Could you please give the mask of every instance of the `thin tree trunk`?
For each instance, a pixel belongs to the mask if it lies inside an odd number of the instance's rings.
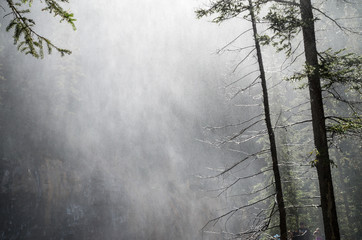
[[[277,199],[276,197],[279,214],[279,224],[280,230],[281,240],[287,240],[287,233],[286,212],[284,203],[282,187],[281,180],[278,163],[278,159],[276,145],[274,130],[273,130],[271,122],[270,113],[268,93],[266,82],[265,72],[263,62],[261,50],[260,45],[258,40],[258,36],[255,17],[252,2],[253,1],[249,0],[249,7],[252,24],[254,38],[258,61],[259,66],[262,89],[263,95],[263,100],[265,116],[265,120],[269,137],[271,151],[273,170],[275,182]]]
[[[314,24],[311,0],[300,0],[301,17],[304,24],[302,28],[303,33],[306,62],[307,66],[311,69],[308,75],[311,108],[314,139],[315,146],[317,151],[316,156],[317,159],[316,166],[318,176],[321,199],[321,203],[325,235],[326,239],[331,240],[339,240],[340,236],[335,202],[331,171],[325,123],[325,119],[323,106],[322,95],[318,65],[318,60],[316,44]]]

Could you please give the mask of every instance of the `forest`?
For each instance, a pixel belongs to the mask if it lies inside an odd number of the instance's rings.
[[[362,233],[362,67],[362,4],[357,0],[130,0],[105,2],[57,0],[5,0],[0,3],[0,240],[21,239],[67,240],[132,239],[168,239],[333,240],[359,240]]]

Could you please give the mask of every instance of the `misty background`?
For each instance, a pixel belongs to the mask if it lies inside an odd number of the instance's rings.
[[[201,239],[201,229],[215,209],[219,209],[217,200],[205,193],[207,181],[201,181],[197,176],[216,163],[232,160],[233,155],[222,151],[202,142],[204,126],[225,123],[229,113],[225,100],[222,80],[230,69],[229,60],[214,53],[234,36],[232,31],[243,28],[239,23],[229,28],[223,28],[195,18],[194,10],[201,5],[201,1],[133,1],[108,1],[104,3],[93,1],[74,1],[67,5],[77,18],[75,33],[66,23],[59,24],[58,19],[40,11],[38,2],[34,2],[31,9],[38,33],[50,38],[55,44],[72,50],[72,55],[61,58],[57,53],[45,56],[44,60],[37,60],[19,53],[12,44],[11,33],[6,33],[7,18],[1,18],[1,68],[3,77],[1,87],[1,192],[2,218],[0,239]]]
[[[217,197],[221,186],[229,184],[232,179],[203,179],[231,165],[247,153],[254,153],[266,147],[265,139],[237,144],[224,144],[221,148],[217,143],[239,130],[235,128],[211,128],[243,122],[262,113],[259,86],[237,95],[241,85],[229,85],[246,74],[257,69],[253,57],[240,67],[235,68],[246,52],[234,51],[217,54],[216,52],[250,27],[249,22],[236,19],[222,25],[211,24],[208,19],[197,20],[194,11],[206,3],[202,0],[131,0],[98,2],[80,0],[69,3],[64,7],[75,14],[77,31],[72,31],[71,27],[46,13],[41,12],[38,1],[33,3],[31,15],[36,22],[36,30],[58,46],[72,50],[71,56],[60,57],[56,51],[40,60],[18,52],[9,33],[5,31],[7,17],[1,18],[0,65],[1,86],[0,103],[1,112],[0,125],[1,142],[0,189],[1,220],[0,239],[221,239],[215,228],[206,233],[201,230],[207,221],[228,209],[247,203],[256,196],[232,197],[238,194],[251,192],[261,180],[269,179],[269,175],[247,179],[224,197]],[[308,103],[308,94],[302,90],[295,91],[296,84],[282,84],[283,74],[291,73],[290,69],[281,72],[282,57],[267,49],[264,57],[268,65],[267,72],[273,77],[269,82],[274,122],[278,122],[282,111],[287,122],[292,116],[302,121],[309,116],[308,104],[287,112],[283,103],[298,100]],[[290,131],[278,130],[280,147],[297,131],[300,136],[290,148],[291,161],[299,159],[308,166],[300,171],[300,175],[316,180],[314,169],[309,168],[306,153],[313,148],[310,126],[302,126]],[[235,173],[243,176],[252,174],[268,166],[266,154],[236,169]],[[248,227],[258,209],[254,208],[232,222],[230,231],[239,231],[241,227]],[[247,34],[228,48],[233,49],[252,45],[251,35]],[[266,134],[262,122],[254,126],[245,137]],[[312,194],[316,192],[316,182],[303,182],[299,187]],[[246,86],[255,79],[256,73],[238,84]],[[321,225],[321,214],[314,209],[316,227]],[[326,35],[336,30],[327,26]],[[347,41],[339,35],[338,44]],[[358,177],[358,173],[351,173],[349,178]],[[357,148],[355,156],[361,152]]]

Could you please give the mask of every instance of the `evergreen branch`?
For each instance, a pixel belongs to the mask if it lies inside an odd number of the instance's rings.
[[[352,109],[354,109],[353,105],[356,104],[361,104],[362,102],[360,101],[353,101],[344,99],[335,89],[326,89],[328,90],[323,90],[325,91],[331,95],[332,95],[333,98],[339,101],[347,104]]]
[[[24,14],[29,13],[30,9],[20,10],[16,7],[28,3],[31,5],[32,1],[25,0],[20,3],[14,3],[10,0],[6,0],[11,11],[10,13],[5,15],[5,17],[12,14],[14,18],[10,22],[6,29],[8,31],[15,27],[14,34],[14,43],[19,45],[17,47],[20,52],[25,52],[25,54],[30,54],[37,58],[44,58],[43,49],[43,42],[45,42],[47,46],[49,55],[54,47],[63,57],[66,54],[71,54],[70,50],[60,48],[55,45],[48,39],[34,31],[33,27],[35,24],[34,20],[24,17]],[[72,25],[74,30],[76,30],[75,28],[73,14],[68,13],[61,8],[59,4],[54,1],[48,1],[50,0],[44,2],[51,4],[50,12],[54,11],[55,15],[61,15],[61,21],[65,20]],[[24,41],[18,42],[21,35],[24,35]],[[69,2],[66,0],[60,0],[63,2]],[[24,43],[26,45],[23,47]]]

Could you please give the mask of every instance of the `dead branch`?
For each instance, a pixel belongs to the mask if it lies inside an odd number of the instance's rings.
[[[235,124],[231,124],[223,126],[213,127],[204,127],[204,129],[209,130],[213,130],[224,129],[230,127],[234,127],[242,125],[251,121],[262,116],[263,116],[263,114],[259,114],[259,115],[253,117],[243,122]]]
[[[261,76],[257,76],[253,81],[253,82],[246,87],[239,90],[230,98],[233,99],[240,93],[243,92],[248,89],[258,84],[260,82],[256,82],[259,78]]]
[[[247,193],[243,193],[234,195],[228,196],[229,198],[234,197],[247,196],[255,194],[267,189],[268,188],[274,184],[274,182],[273,182],[268,185],[262,188],[256,190],[252,192]]]
[[[238,63],[232,72],[234,73],[236,70],[240,65],[241,64],[246,60],[255,49],[254,47],[242,60]]]
[[[312,8],[312,9],[320,13],[325,17],[330,20],[340,29],[345,33],[348,32],[355,34],[361,35],[361,33],[359,32],[353,31],[352,29],[348,28],[345,27],[340,25],[337,21],[328,15],[324,12],[317,8],[313,7]]]
[[[308,120],[304,120],[296,122],[286,125],[277,126],[276,128],[283,128],[285,129],[289,127],[301,124],[312,122],[312,120],[310,119],[306,119]]]
[[[261,104],[236,104],[233,106],[240,107],[252,107],[261,106]]]
[[[288,112],[294,109],[302,106],[307,104],[311,104],[310,103],[309,99],[308,101],[301,103],[295,106],[288,109],[284,110],[284,112]]]
[[[262,119],[259,120],[254,122],[248,126],[242,129],[239,133],[234,135],[234,136],[231,137],[226,140],[222,141],[221,144],[226,144],[224,143],[229,142],[233,140],[241,135],[246,131],[262,121],[264,120]]]
[[[256,70],[252,71],[238,79],[231,83],[225,86],[225,88],[226,88],[238,82],[248,76],[256,72],[259,72],[259,70]]]
[[[231,166],[223,171],[214,177],[218,177],[228,172],[243,162],[251,157],[253,157],[266,152],[266,150],[262,150],[262,151],[252,154],[251,154],[248,156],[235,163]]]
[[[210,223],[214,223],[213,226],[215,226],[218,221],[226,216],[231,215],[229,214],[234,214],[236,212],[240,211],[241,209],[249,207],[257,204],[261,202],[266,200],[275,195],[275,193],[271,194],[266,197],[252,203],[245,205],[242,206],[235,209],[231,210],[230,211],[210,220],[203,226],[202,230],[204,230]]]
[[[321,205],[311,204],[310,205],[306,205],[294,206],[295,205],[291,206],[287,206],[284,208],[289,209],[294,209],[307,208],[314,207],[312,208],[317,208],[321,207]]]
[[[251,178],[259,175],[272,170],[272,168],[268,168],[265,170],[263,170],[254,174],[242,177],[236,177],[236,180],[234,182],[223,188],[218,189],[221,190],[223,190],[218,194],[218,198],[220,196],[226,191],[241,180]]]
[[[245,143],[258,137],[261,137],[267,135],[266,130],[262,130],[264,131],[260,131],[260,134],[255,134],[247,138],[242,141],[235,142],[235,144],[238,144]]]
[[[240,34],[235,38],[223,47],[221,49],[217,50],[217,52],[219,55],[222,51],[233,43],[243,35],[248,32],[252,30],[252,28],[249,29]]]

